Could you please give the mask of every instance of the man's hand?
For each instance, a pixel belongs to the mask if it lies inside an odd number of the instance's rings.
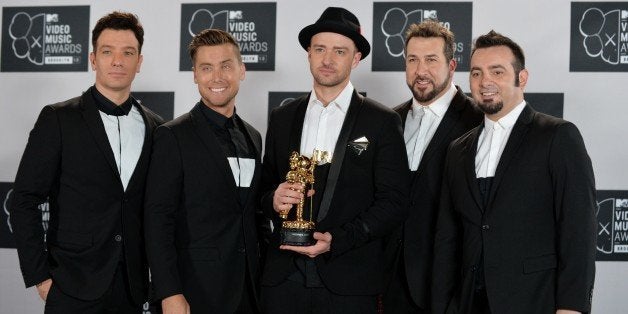
[[[162,303],[162,314],[190,314],[190,307],[185,298],[182,294],[178,294],[163,299],[161,303]]]
[[[52,279],[48,279],[36,285],[37,290],[39,295],[43,301],[46,301],[50,289],[52,285]]]
[[[332,236],[329,232],[321,233],[316,231],[313,235],[314,239],[317,240],[316,244],[312,246],[294,246],[284,245],[280,246],[280,249],[293,251],[307,256],[313,258],[319,255],[330,251]]]
[[[282,182],[277,188],[274,193],[273,198],[273,207],[276,212],[280,214],[283,213],[287,213],[291,209],[294,204],[298,204],[303,197],[303,185],[299,183],[294,183]]]
[[[582,313],[578,311],[568,310],[560,309],[556,311],[556,314],[580,314]]]

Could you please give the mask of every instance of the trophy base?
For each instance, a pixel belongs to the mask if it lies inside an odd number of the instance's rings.
[[[281,245],[302,246],[309,246],[313,245],[317,242],[313,237],[314,229],[287,228],[283,228],[280,232]]]

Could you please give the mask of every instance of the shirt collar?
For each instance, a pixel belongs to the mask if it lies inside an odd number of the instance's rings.
[[[235,107],[234,112],[231,117],[227,117],[209,108],[200,100],[199,104],[203,113],[205,117],[209,123],[221,128],[226,129],[234,127],[236,125],[235,121],[236,115]]]
[[[97,89],[94,84],[90,89],[92,96],[95,101],[98,110],[108,115],[119,116],[126,116],[131,111],[133,103],[133,99],[130,95],[121,105],[117,105],[113,102],[107,98],[101,93]]]
[[[514,108],[508,114],[496,121],[493,121],[485,116],[484,121],[486,128],[494,129],[499,128],[508,130],[512,128],[516,122],[519,116],[525,107],[525,100],[520,103]]]
[[[330,102],[328,106],[332,105],[338,109],[344,114],[346,114],[350,104],[353,94],[354,88],[351,82],[348,83],[339,95],[335,99]],[[322,106],[322,102],[318,100],[315,90],[311,91],[309,104],[317,104]]]
[[[448,89],[445,94],[444,94],[429,105],[425,106],[422,105],[413,97],[411,109],[411,114],[414,119],[414,112],[422,107],[425,111],[433,113],[436,117],[441,118],[446,112],[457,91],[455,86],[452,82]]]

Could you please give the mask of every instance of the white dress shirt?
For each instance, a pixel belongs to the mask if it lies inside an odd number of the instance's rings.
[[[420,162],[425,151],[450,105],[457,91],[456,86],[452,83],[447,92],[430,104],[426,106],[420,104],[417,100],[413,98],[411,107],[406,118],[404,132],[404,137],[409,165],[410,170],[415,171],[418,169]]]
[[[481,178],[494,177],[496,169],[513,127],[525,106],[525,101],[521,101],[513,110],[503,117],[496,121],[492,121],[485,116],[484,121],[484,126],[478,140],[478,145],[475,162],[476,177]]]
[[[350,81],[340,94],[326,106],[318,99],[314,89],[311,93],[305,116],[302,133],[300,149],[300,154],[305,156],[310,157],[315,149],[328,152],[328,160],[331,160],[346,114],[350,104],[354,89]]]
[[[134,104],[128,115],[124,116],[107,115],[105,112],[99,111],[117,166],[124,189],[126,189],[140,156],[144,142],[145,132],[145,128],[143,118]]]

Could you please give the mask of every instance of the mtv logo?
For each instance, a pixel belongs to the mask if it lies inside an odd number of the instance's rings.
[[[628,10],[621,10],[621,19],[628,19]]]
[[[240,10],[236,11],[229,11],[229,19],[242,19],[243,17],[242,11]]]
[[[58,14],[45,14],[46,22],[50,23],[51,22],[58,22],[59,19]]]
[[[628,208],[628,199],[616,199],[616,207],[618,208],[622,207],[624,208]]]
[[[423,18],[424,20],[429,19],[437,19],[437,11],[435,10],[424,10],[423,13]]]

